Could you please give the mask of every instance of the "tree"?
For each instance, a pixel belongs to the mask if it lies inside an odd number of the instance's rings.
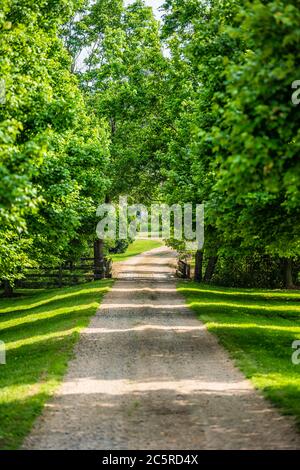
[[[300,208],[299,185],[300,167],[298,158],[300,141],[299,112],[291,101],[291,84],[296,78],[296,70],[300,60],[298,27],[300,18],[300,8],[293,1],[246,1],[235,17],[236,27],[230,30],[231,36],[240,37],[248,46],[241,63],[228,65],[226,72],[227,85],[226,90],[226,104],[222,124],[214,133],[218,145],[217,150],[223,156],[215,188],[218,196],[218,226],[222,227],[228,239],[241,238],[243,246],[259,250],[272,256],[285,258],[285,283],[287,287],[292,287],[291,260],[295,257],[299,257],[299,212]]]
[[[125,8],[120,1],[107,1],[99,0],[89,6],[73,29],[73,38],[67,42],[86,48],[85,68],[78,73],[81,83],[89,98],[90,105],[99,118],[106,120],[110,128],[110,146],[111,162],[110,166],[111,186],[109,192],[110,201],[121,194],[130,194],[135,198],[145,194],[148,201],[158,185],[160,176],[159,167],[159,160],[156,156],[164,142],[162,135],[164,127],[161,121],[162,92],[165,72],[165,61],[162,51],[159,35],[159,26],[153,15],[152,9],[145,6],[144,2],[139,0]],[[80,32],[84,30],[84,35]]]
[[[8,286],[22,275],[21,270],[24,265],[38,262],[42,259],[64,260],[68,251],[69,242],[78,239],[86,215],[91,213],[91,204],[94,210],[103,197],[105,182],[103,164],[107,158],[107,144],[105,126],[89,115],[76,79],[70,72],[71,60],[59,37],[59,27],[80,3],[76,2],[27,2],[13,1],[5,2],[0,18],[1,75],[6,89],[5,103],[0,105],[1,173],[1,216],[0,276]],[[96,166],[98,171],[97,176],[91,174]],[[84,164],[83,155],[90,164]]]
[[[217,229],[214,216],[210,208],[215,205],[212,189],[216,181],[216,171],[219,159],[215,152],[212,130],[223,119],[220,110],[224,103],[225,84],[224,75],[227,63],[238,61],[243,47],[240,39],[232,38],[223,26],[231,24],[238,5],[236,1],[226,2],[199,2],[193,1],[183,2],[179,0],[165,3],[167,13],[165,17],[164,36],[168,42],[171,51],[170,96],[174,96],[172,108],[173,122],[176,132],[170,141],[167,158],[169,162],[167,172],[166,192],[172,201],[206,203],[205,242],[204,249],[207,260],[207,269],[204,277],[208,281],[212,276],[217,259],[216,254],[222,242],[221,231]],[[197,252],[195,258],[196,263],[195,276],[197,280],[202,280],[202,269],[203,253]]]

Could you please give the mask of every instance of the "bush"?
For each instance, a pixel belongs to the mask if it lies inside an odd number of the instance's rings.
[[[252,255],[247,255],[239,257],[227,256],[229,257],[223,255],[219,257],[215,273],[212,279],[212,283],[236,287],[238,286],[243,287],[284,288],[283,277],[283,268],[282,261],[269,256],[254,252]]]

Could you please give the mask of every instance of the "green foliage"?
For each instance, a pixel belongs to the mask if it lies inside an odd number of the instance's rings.
[[[226,69],[227,93],[222,125],[215,132],[217,144],[215,149],[224,156],[221,162],[218,182],[216,186],[217,193],[221,194],[219,207],[220,213],[218,223],[223,227],[225,218],[225,233],[234,232],[234,237],[240,236],[245,246],[262,248],[268,253],[285,257],[299,256],[300,176],[299,153],[300,139],[300,114],[291,101],[291,84],[297,78],[296,71],[300,60],[299,47],[300,39],[299,32],[300,10],[299,6],[289,1],[274,1],[266,2],[256,1],[245,3],[236,16],[236,27],[229,30],[230,36],[241,36],[248,46],[239,64],[228,64]]]
[[[79,47],[88,47],[85,59],[85,67],[78,74],[81,83],[89,98],[91,106],[99,117],[105,119],[110,128],[110,146],[111,162],[110,169],[111,185],[108,195],[110,201],[120,194],[131,194],[140,199],[149,199],[156,190],[160,177],[160,159],[156,156],[162,145],[164,128],[161,111],[163,80],[166,64],[162,52],[158,24],[153,15],[151,8],[145,6],[143,1],[137,1],[124,9],[119,1],[108,1],[98,0],[89,7],[73,26],[70,42],[76,45],[77,55]]]
[[[245,2],[241,3],[234,0],[203,2],[173,0],[165,3],[166,13],[163,31],[171,52],[168,101],[176,133],[171,137],[165,157],[165,170],[166,180],[164,187],[167,199],[173,202],[183,201],[206,202],[206,217],[205,252],[207,256],[216,251],[226,257],[235,257],[237,262],[245,256],[250,257],[252,252],[261,253],[262,269],[264,256],[299,259],[299,237],[299,184],[300,178],[299,155],[299,139],[300,119],[298,109],[291,102],[292,82],[297,79],[296,71],[299,64],[299,27],[300,9],[297,3],[286,0]],[[266,268],[265,281],[269,286],[268,273]],[[278,258],[277,267],[283,265]]]
[[[236,281],[234,265],[241,267],[240,282],[246,282],[250,256],[261,257],[262,271],[258,277],[270,285],[270,271],[264,262],[267,256],[277,268],[274,277],[280,283],[279,271],[292,258],[295,269],[299,264],[299,225],[300,215],[299,116],[298,107],[291,102],[292,83],[298,79],[300,7],[294,0],[260,0],[240,2],[236,0],[165,0],[162,26],[155,20],[152,10],[141,0],[125,7],[121,0],[40,1],[4,0],[0,16],[0,73],[6,86],[6,102],[0,105],[0,237],[0,278],[11,281],[20,276],[23,264],[54,263],[78,257],[94,240],[96,206],[104,200],[113,201],[120,195],[128,194],[133,202],[205,203],[205,259],[219,254],[218,280],[227,277]]]
[[[216,269],[212,278],[212,282],[217,285],[229,286],[254,287],[260,288],[267,286],[271,288],[284,288],[284,280],[282,274],[284,268],[282,260],[277,257],[272,257],[261,252],[253,251],[251,253],[238,247],[236,254],[232,251],[230,256],[228,248],[225,249],[223,254],[219,249],[219,257]],[[299,270],[299,265],[295,267]]]
[[[104,174],[108,156],[108,148],[105,127],[87,108],[75,77],[71,72],[71,59],[59,37],[59,27],[78,6],[79,2],[53,2],[27,2],[19,1],[5,2],[0,17],[0,74],[5,87],[5,102],[0,105],[0,170],[1,176],[0,199],[0,279],[6,279],[12,282],[21,275],[21,266],[49,260],[55,262],[65,259],[74,246],[86,243],[84,235],[88,232],[92,239],[91,226],[95,220],[96,207],[104,197],[106,181]]]

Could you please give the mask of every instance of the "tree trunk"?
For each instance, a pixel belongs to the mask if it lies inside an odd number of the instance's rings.
[[[116,132],[116,123],[114,118],[110,118],[111,129],[111,133],[113,137]]]
[[[202,274],[203,256],[203,251],[201,250],[197,250],[195,256],[195,265],[194,280],[197,282],[201,282],[202,280]]]
[[[103,279],[104,275],[104,241],[101,239],[97,239],[94,243],[94,279]]]
[[[290,258],[286,258],[284,261],[284,284],[287,289],[290,289],[294,287],[292,272],[292,259]]]
[[[210,282],[214,273],[215,268],[217,263],[218,258],[217,256],[213,256],[209,258],[205,273],[204,278],[204,282]]]
[[[4,283],[4,297],[13,297],[13,288],[10,283],[9,281],[5,280]]]

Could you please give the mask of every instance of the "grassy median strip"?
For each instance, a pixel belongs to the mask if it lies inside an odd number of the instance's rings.
[[[300,291],[277,291],[265,290],[215,287],[191,282],[179,282],[178,289],[185,297],[188,305],[193,309],[211,332],[217,335],[220,342],[229,352],[238,366],[257,388],[261,390],[268,399],[280,408],[283,413],[295,416],[300,430],[300,364],[293,364],[292,355],[295,351],[292,347],[293,340],[300,340]]]
[[[39,290],[17,290],[18,297],[11,299],[0,299],[0,340],[4,341],[6,349],[6,365],[0,365],[0,449],[14,449],[19,447],[23,439],[29,431],[35,418],[40,414],[44,404],[60,382],[66,370],[67,364],[72,355],[74,345],[78,338],[80,330],[88,324],[90,317],[94,314],[103,296],[109,289],[112,284],[112,280],[105,280],[61,289]]]

